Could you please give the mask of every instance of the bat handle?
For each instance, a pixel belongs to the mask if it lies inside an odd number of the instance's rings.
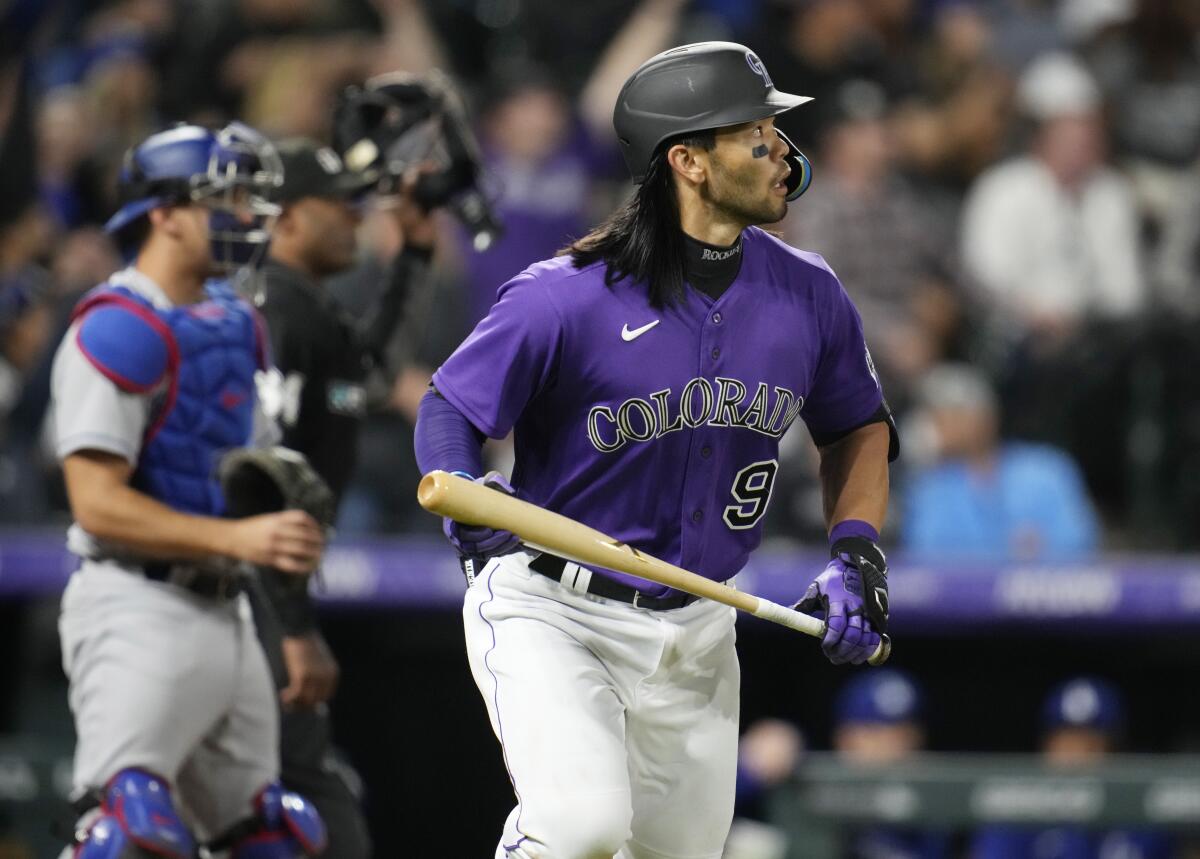
[[[824,623],[819,619],[765,599],[758,597],[757,603],[752,612],[755,616],[768,620],[802,633],[819,638],[823,637],[825,629]]]
[[[776,623],[814,637],[823,638],[825,633],[825,623],[809,615],[759,597],[752,613],[756,616]],[[884,664],[889,658],[891,651],[890,637],[883,633],[879,646],[868,660],[869,665],[876,666]]]

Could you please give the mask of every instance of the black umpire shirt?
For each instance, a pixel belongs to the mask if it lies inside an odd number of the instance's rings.
[[[365,381],[374,361],[360,342],[353,321],[321,285],[299,271],[270,259],[258,273],[255,303],[265,319],[271,344],[273,361],[282,378],[271,378],[262,394],[268,411],[275,411],[285,446],[302,452],[329,484],[339,501],[354,469],[357,456],[357,425],[366,415]]]
[[[267,323],[273,359],[280,376],[272,378],[261,392],[268,412],[275,412],[283,435],[282,444],[303,453],[327,482],[340,501],[356,465],[358,427],[367,410],[365,383],[370,372],[382,363],[384,351],[401,314],[410,283],[427,264],[428,253],[415,248],[400,255],[390,269],[390,282],[376,305],[360,322],[353,319],[319,282],[284,264],[269,258],[254,278],[254,302]]]
[[[330,486],[339,504],[356,466],[359,423],[367,414],[366,380],[374,368],[382,365],[384,352],[401,315],[410,286],[425,273],[431,252],[413,247],[398,255],[389,270],[389,282],[375,306],[358,321],[351,317],[320,283],[303,273],[270,258],[243,284],[267,325],[274,367],[258,385],[265,412],[278,420],[284,446],[302,452]],[[316,627],[315,613],[307,594],[306,579],[281,574],[261,576],[268,599],[276,610],[285,635],[301,635]]]

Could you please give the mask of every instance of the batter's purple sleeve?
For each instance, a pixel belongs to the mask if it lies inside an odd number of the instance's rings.
[[[418,467],[423,475],[438,469],[450,472],[461,471],[476,477],[482,475],[481,441],[478,435],[478,431],[458,409],[435,391],[429,390],[419,404],[417,423],[414,432],[414,446]]]
[[[829,280],[824,289],[819,290],[816,310],[822,337],[821,355],[813,386],[802,415],[810,430],[817,433],[833,433],[860,425],[876,412],[883,400],[881,387],[866,345],[861,318],[845,290],[835,276],[826,268]]]
[[[532,274],[523,273],[500,287],[498,301],[471,334],[434,374],[433,382],[438,391],[485,435],[499,439],[507,435],[530,402],[551,379],[562,336],[562,323],[546,291]]]

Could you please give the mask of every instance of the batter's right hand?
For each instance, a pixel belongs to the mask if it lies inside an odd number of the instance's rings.
[[[798,611],[811,614],[823,613],[827,625],[821,648],[833,664],[863,664],[874,654],[881,641],[880,634],[873,626],[864,602],[864,574],[848,555],[833,558],[823,572],[810,584],[803,597],[794,607]]]
[[[443,524],[443,531],[447,539],[460,555],[480,559],[485,559],[511,552],[519,546],[519,539],[509,531],[499,531],[486,527],[467,525],[445,517]],[[477,478],[474,482],[513,496],[515,491],[503,475],[493,470],[482,478]]]
[[[230,555],[258,566],[270,567],[286,573],[305,575],[312,573],[320,562],[325,542],[324,531],[313,517],[301,510],[287,510],[238,519],[231,522],[232,535]]]

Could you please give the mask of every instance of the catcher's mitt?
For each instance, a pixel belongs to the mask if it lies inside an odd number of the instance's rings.
[[[335,501],[331,489],[300,452],[281,446],[267,448],[234,448],[221,459],[218,475],[225,498],[227,516],[237,518],[290,509],[304,510],[326,529],[332,527],[335,516]]]

